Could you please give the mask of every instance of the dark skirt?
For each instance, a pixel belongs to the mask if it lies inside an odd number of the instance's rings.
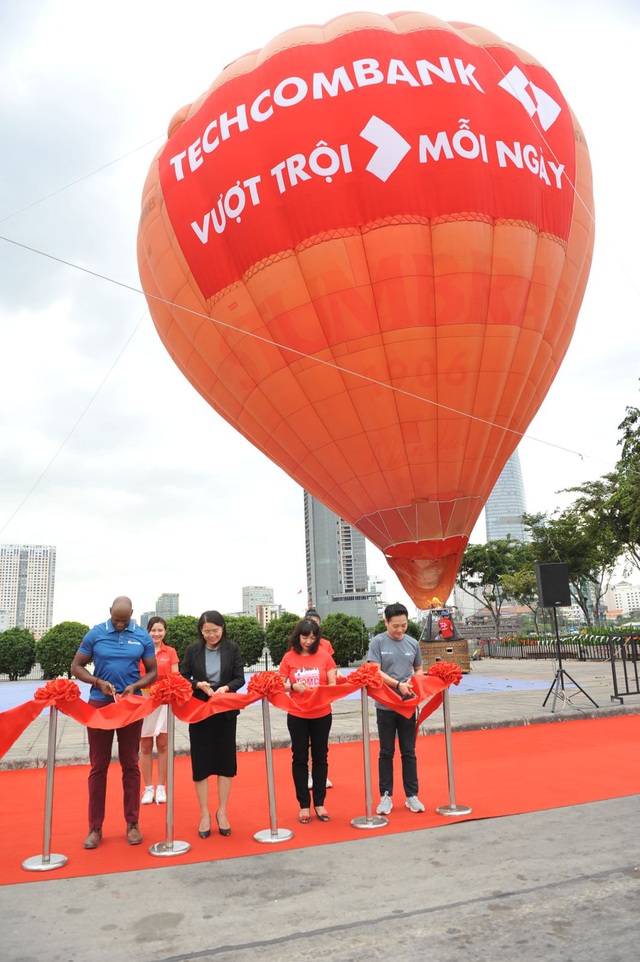
[[[199,722],[188,725],[191,750],[192,776],[194,781],[200,781],[212,775],[231,777],[237,775],[236,741],[237,711],[217,713]]]

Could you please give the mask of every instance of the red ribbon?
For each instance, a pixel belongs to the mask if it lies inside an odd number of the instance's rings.
[[[284,679],[276,672],[259,672],[250,678],[246,694],[234,693],[215,694],[205,701],[193,697],[192,685],[180,675],[173,674],[154,683],[150,688],[150,698],[130,695],[99,708],[82,700],[76,683],[68,679],[54,679],[36,691],[32,700],[0,714],[0,758],[6,752],[25,729],[47,705],[54,705],[63,713],[88,727],[110,730],[122,727],[147,716],[160,704],[170,704],[176,716],[182,721],[194,723],[220,712],[243,709],[265,697],[275,707],[300,717],[316,716],[325,708],[329,709],[334,701],[363,689],[376,701],[407,717],[411,717],[419,703],[425,702],[418,719],[418,725],[442,704],[443,690],[451,684],[459,684],[462,676],[459,666],[446,663],[436,663],[426,673],[413,675],[410,682],[416,697],[404,700],[382,680],[378,665],[366,663],[344,678],[339,675],[336,686],[323,685],[309,690],[294,703],[284,688]]]
[[[45,686],[37,689],[33,696],[35,701],[45,701],[48,705],[53,704],[57,705],[67,702],[73,702],[80,698],[80,690],[78,685],[71,679],[59,678],[45,682]]]
[[[170,705],[174,709],[187,703],[191,698],[193,694],[192,685],[188,680],[178,673],[171,673],[170,675],[158,680],[151,685],[149,689],[149,697],[157,703]]]
[[[381,689],[385,684],[381,676],[379,665],[372,663],[365,663],[348,675],[348,682],[359,687],[366,687],[369,691]]]
[[[437,662],[428,669],[426,677],[432,679],[437,679],[442,685],[442,690],[431,701],[424,705],[417,718],[416,727],[418,731],[420,726],[426,718],[434,712],[442,703],[444,695],[444,689],[448,688],[452,684],[459,685],[462,678],[462,670],[457,664],[444,662]]]
[[[439,678],[443,680],[448,687],[452,684],[459,685],[462,679],[462,670],[457,664],[444,662],[436,662],[428,669],[427,674],[430,676]]]
[[[285,691],[285,686],[284,679],[276,671],[255,673],[250,679],[247,687],[248,693],[254,694],[260,698],[267,697],[267,698]]]

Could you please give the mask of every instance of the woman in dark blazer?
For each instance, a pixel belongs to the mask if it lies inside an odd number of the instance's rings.
[[[219,833],[225,836],[232,834],[226,811],[232,779],[237,774],[236,739],[237,710],[215,713],[204,720],[188,725],[191,750],[192,775],[201,812],[198,834],[203,838],[209,837],[211,829],[211,816],[209,810],[209,776],[216,775],[218,786],[218,805],[216,816]],[[219,694],[238,691],[245,683],[243,665],[238,645],[226,638],[226,625],[223,616],[218,611],[204,611],[198,622],[199,640],[187,647],[180,665],[180,673],[192,683],[195,697],[205,701]]]

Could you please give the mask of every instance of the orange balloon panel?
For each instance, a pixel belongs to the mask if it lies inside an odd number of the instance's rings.
[[[448,596],[472,528],[503,466],[543,401],[569,344],[589,271],[594,231],[591,173],[585,138],[555,81],[534,58],[479,27],[445,23],[422,13],[352,14],[324,25],[294,29],[225,68],[206,93],[173,116],[166,144],[154,160],[145,185],[138,247],[141,278],[158,332],[176,363],[213,408],[299,483],[380,547],[417,605]]]

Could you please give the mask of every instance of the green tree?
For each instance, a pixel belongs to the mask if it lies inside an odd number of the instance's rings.
[[[526,566],[529,555],[528,546],[511,538],[489,541],[484,544],[469,544],[466,549],[458,572],[457,581],[463,591],[473,597],[481,599],[493,618],[496,632],[496,638],[500,639],[501,609],[508,595],[502,583],[504,576],[514,574]]]
[[[36,643],[36,659],[40,665],[45,679],[53,679],[59,677],[70,677],[70,665],[89,627],[82,623],[67,621],[58,624],[45,633]]]
[[[199,637],[197,629],[198,621],[197,617],[189,615],[177,615],[167,620],[167,631],[165,639],[165,643],[175,649],[181,662],[185,651],[189,644],[198,641]]]
[[[521,606],[529,608],[532,614],[535,631],[538,631],[537,617],[539,613],[538,593],[533,556],[531,554],[531,562],[525,567],[518,571],[502,575],[500,581],[505,595]]]
[[[627,407],[625,417],[619,426],[622,436],[618,443],[622,446],[621,457],[616,466],[615,483],[611,485],[612,489],[610,503],[615,513],[611,523],[617,525],[617,531],[627,557],[636,568],[640,569],[640,410],[636,407]]]
[[[363,620],[358,617],[341,613],[334,613],[326,616],[322,621],[321,630],[322,636],[330,640],[334,650],[334,659],[337,665],[346,666],[353,661],[363,660],[366,654],[368,646],[368,633]]]
[[[239,646],[244,665],[252,665],[260,660],[262,655],[265,642],[265,633],[257,619],[249,616],[225,616],[227,628],[227,637]]]
[[[567,567],[572,597],[582,610],[588,626],[600,621],[600,605],[620,554],[620,544],[612,531],[602,518],[573,504],[564,510],[550,514],[524,515],[523,520],[533,537],[535,557],[538,563],[566,563]]]
[[[24,628],[14,627],[0,633],[0,674],[7,674],[10,681],[14,681],[29,674],[33,668],[36,660],[35,638],[31,632]]]
[[[596,480],[567,490],[579,496],[573,506],[579,512],[590,515],[595,523],[617,547],[619,555],[623,556],[634,567],[640,571],[640,408],[627,406],[625,418],[617,428],[621,433],[618,443],[621,447],[621,455],[613,471]]]
[[[279,665],[281,660],[288,648],[289,640],[293,630],[300,620],[299,616],[285,611],[280,617],[269,622],[265,635],[265,639],[274,667]]]

